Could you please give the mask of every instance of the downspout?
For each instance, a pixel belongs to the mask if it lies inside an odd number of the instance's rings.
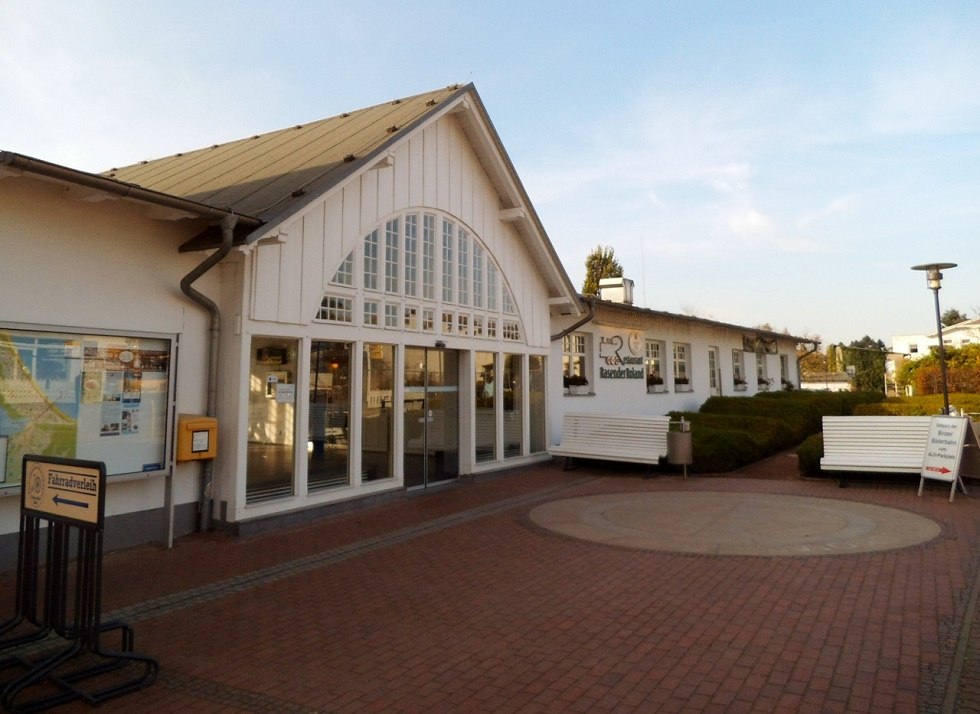
[[[233,247],[234,229],[239,217],[234,214],[226,214],[221,221],[222,242],[219,247],[181,280],[180,286],[183,293],[206,310],[210,317],[208,355],[207,390],[206,415],[212,417],[217,416],[218,364],[218,357],[220,334],[220,313],[217,303],[191,286],[194,282],[214,267],[229,254]],[[213,460],[207,460],[203,462],[199,500],[198,529],[202,532],[210,530],[212,523],[212,500]]]
[[[552,342],[562,339],[567,335],[576,330],[583,325],[591,321],[595,316],[595,298],[582,296],[588,307],[588,314],[584,317],[558,333],[549,337]]]

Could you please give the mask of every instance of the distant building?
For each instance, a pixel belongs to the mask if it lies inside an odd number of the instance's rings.
[[[852,391],[854,387],[852,376],[846,372],[815,372],[801,376],[801,389],[817,391],[829,391],[833,392]]]
[[[886,363],[886,393],[890,396],[899,394],[896,377],[903,364],[908,361],[919,359],[930,354],[933,348],[938,348],[938,331],[924,334],[900,335],[892,337],[892,350]],[[959,348],[971,344],[980,344],[980,318],[965,320],[942,329],[944,348]],[[914,392],[911,385],[907,385],[904,392],[905,396],[912,396]]]
[[[905,355],[907,359],[917,359],[930,353],[930,348],[938,346],[938,332],[922,334],[900,335],[892,337],[892,352],[901,355]],[[943,342],[946,347],[958,348],[968,344],[980,343],[980,317],[963,321],[943,328]]]

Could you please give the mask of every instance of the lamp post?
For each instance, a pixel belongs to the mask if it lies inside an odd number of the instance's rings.
[[[942,327],[939,298],[942,276],[941,270],[953,268],[958,265],[954,263],[932,263],[912,266],[913,270],[926,271],[927,287],[934,291],[934,297],[937,327],[943,396],[944,402],[944,415],[949,415],[950,409],[948,392],[946,358],[942,332]]]

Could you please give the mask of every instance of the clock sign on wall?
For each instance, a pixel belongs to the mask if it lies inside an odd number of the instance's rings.
[[[643,346],[643,339],[641,333],[637,331],[631,331],[628,336],[628,344],[629,348],[633,354],[638,355],[640,354]]]

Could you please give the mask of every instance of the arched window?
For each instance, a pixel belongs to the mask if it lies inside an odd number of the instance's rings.
[[[385,329],[467,336],[518,342],[525,338],[513,295],[491,253],[477,237],[450,217],[436,212],[417,211],[390,218],[363,237],[362,245],[348,253],[332,275],[330,290],[324,296],[315,320],[360,325]]]

